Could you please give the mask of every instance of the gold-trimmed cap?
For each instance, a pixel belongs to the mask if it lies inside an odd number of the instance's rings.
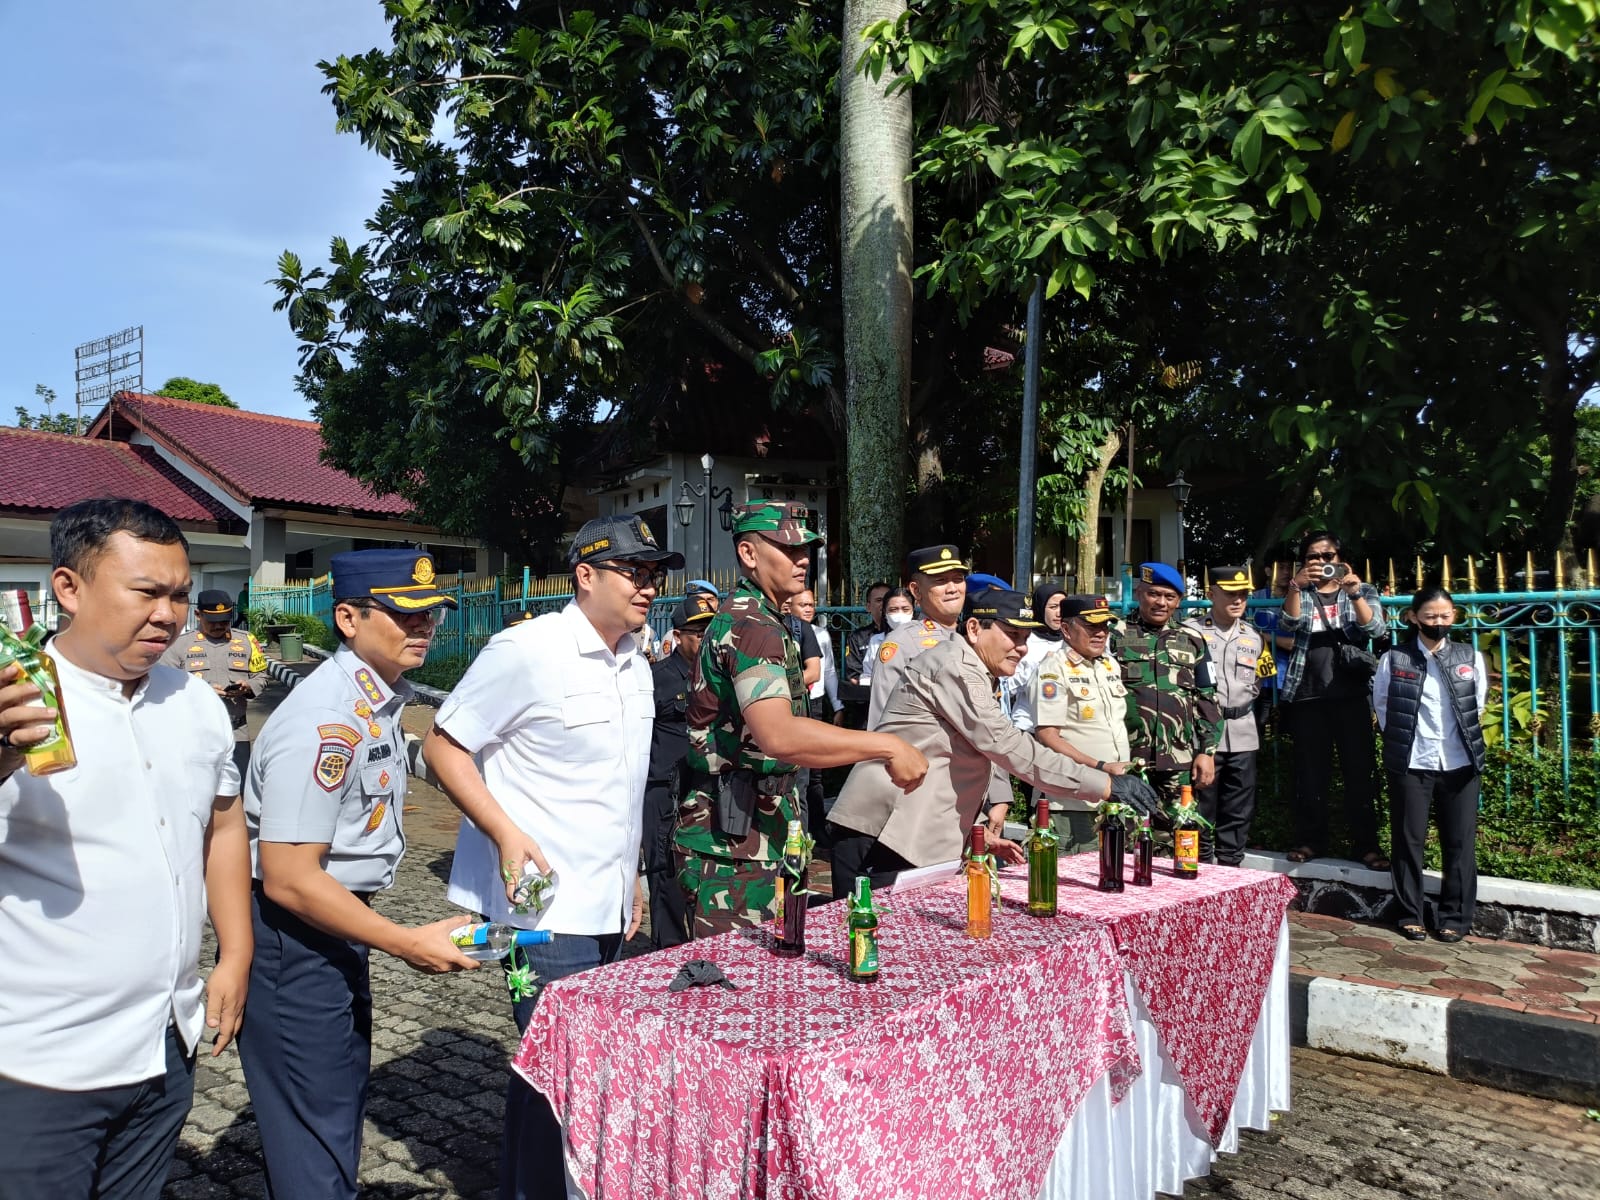
[[[403,549],[373,549],[340,553],[331,559],[332,589],[335,601],[370,598],[397,613],[413,613],[443,606],[458,608],[458,601],[438,588],[432,556],[423,551]]]

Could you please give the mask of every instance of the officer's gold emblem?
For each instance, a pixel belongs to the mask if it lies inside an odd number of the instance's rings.
[[[946,548],[941,551],[940,556],[941,560],[950,560],[953,556],[952,551],[948,548]]]
[[[1030,620],[1034,619],[1034,614],[1031,607],[1024,606],[1019,609],[1019,619]]]
[[[375,807],[365,827],[364,832],[369,833],[375,832],[382,824],[387,808],[386,802],[380,800]]]
[[[639,522],[639,529],[642,540],[648,544],[655,545],[656,541],[648,525],[641,519]]]
[[[430,558],[424,556],[418,558],[412,576],[414,582],[424,585],[432,585],[435,579],[435,571]]]

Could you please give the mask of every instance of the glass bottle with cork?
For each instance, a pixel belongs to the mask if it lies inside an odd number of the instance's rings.
[[[981,822],[973,826],[964,868],[967,887],[967,912],[966,935],[975,938],[988,938],[991,934],[992,893],[991,872],[985,845],[985,825]]]
[[[809,861],[805,835],[800,820],[789,820],[787,829],[783,855],[777,876],[773,950],[776,956],[790,958],[799,957],[804,954],[805,928],[808,889],[807,884]]]
[[[1058,874],[1059,838],[1052,826],[1049,801],[1041,797],[1036,803],[1035,822],[1027,844],[1028,876],[1028,912],[1033,916],[1052,917],[1057,916],[1058,900]]]
[[[1190,880],[1197,879],[1199,872],[1200,840],[1200,821],[1191,785],[1181,785],[1179,806],[1174,823],[1173,876],[1179,879]]]
[[[1126,819],[1133,811],[1121,802],[1106,800],[1099,805],[1097,822],[1099,878],[1098,889],[1104,892],[1120,892],[1124,890],[1125,855],[1127,832]]]
[[[1134,869],[1131,881],[1132,885],[1146,887],[1153,886],[1153,870],[1154,840],[1148,815],[1142,815],[1134,843]]]
[[[878,934],[879,920],[873,904],[869,877],[862,875],[856,877],[854,891],[850,901],[847,923],[849,942],[849,976],[858,981],[872,981],[878,977],[880,962]]]

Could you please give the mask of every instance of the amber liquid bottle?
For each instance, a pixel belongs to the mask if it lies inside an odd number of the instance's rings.
[[[1034,826],[1027,843],[1029,889],[1028,912],[1033,916],[1054,917],[1057,913],[1059,836],[1053,831],[1048,800],[1040,798],[1037,802]]]
[[[801,821],[791,819],[788,823],[783,857],[778,872],[778,924],[772,950],[779,957],[793,958],[802,956],[804,952],[806,910],[807,906],[806,887],[808,862],[805,851]]]
[[[46,630],[35,623],[21,639],[4,626],[0,626],[0,667],[16,661],[23,667],[23,678],[17,682],[30,682],[40,689],[40,697],[33,703],[41,707],[54,708],[58,714],[46,740],[23,749],[24,767],[30,774],[40,778],[77,766],[59,679],[54,661],[41,648]]]
[[[1131,882],[1133,886],[1153,887],[1153,863],[1154,841],[1150,827],[1150,817],[1146,815],[1141,817],[1139,829],[1134,842],[1134,868]]]
[[[1181,788],[1179,810],[1175,818],[1174,837],[1174,860],[1173,873],[1175,878],[1189,880],[1197,879],[1199,872],[1199,855],[1200,833],[1192,787],[1184,784]]]
[[[980,823],[973,826],[965,869],[967,889],[967,922],[965,931],[968,937],[985,938],[991,936],[991,918],[992,904],[991,883],[985,847],[985,826]]]
[[[879,919],[873,905],[869,877],[856,876],[854,893],[851,899],[847,921],[849,941],[849,973],[851,978],[860,981],[871,981],[878,977],[880,962],[878,935]]]

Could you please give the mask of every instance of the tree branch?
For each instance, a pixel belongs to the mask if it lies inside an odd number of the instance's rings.
[[[729,328],[699,305],[688,303],[677,287],[673,274],[642,217],[635,208],[629,208],[629,215],[644,240],[659,273],[685,313],[726,347],[754,367],[757,362],[759,352],[732,332]]]

